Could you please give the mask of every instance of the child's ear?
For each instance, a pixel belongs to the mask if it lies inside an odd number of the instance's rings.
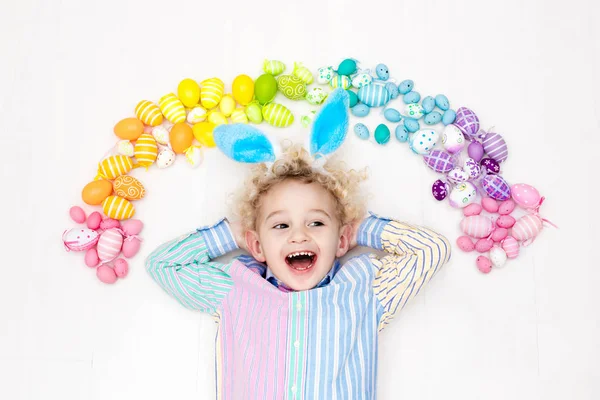
[[[246,245],[248,250],[255,259],[260,262],[265,262],[266,260],[260,241],[257,231],[248,230],[245,234]]]
[[[349,250],[351,237],[352,233],[352,229],[351,225],[347,224],[340,228],[340,237],[338,247],[336,251],[336,257],[341,257],[345,255]]]

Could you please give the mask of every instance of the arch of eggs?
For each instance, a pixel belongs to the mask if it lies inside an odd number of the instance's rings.
[[[408,142],[411,151],[422,156],[426,165],[435,171],[446,175],[446,180],[438,180],[433,184],[432,193],[437,200],[448,199],[451,206],[464,209],[465,218],[460,225],[465,235],[457,239],[458,246],[465,251],[489,252],[489,258],[483,255],[476,260],[479,269],[486,273],[518,255],[519,245],[526,245],[533,240],[542,228],[544,220],[537,214],[543,199],[532,186],[521,184],[511,186],[499,175],[501,163],[505,161],[508,153],[505,141],[498,133],[481,131],[476,114],[464,106],[454,111],[445,95],[421,97],[410,79],[397,84],[384,64],[377,65],[373,71],[360,69],[357,60],[349,58],[342,61],[335,70],[332,66],[318,68],[316,75],[300,63],[295,63],[292,73],[285,74],[286,66],[282,61],[264,60],[261,74],[255,79],[243,74],[233,79],[230,93],[221,79],[214,77],[200,81],[185,79],[180,82],[175,93],[164,94],[157,102],[142,99],[132,110],[135,116],[123,118],[113,128],[117,141],[107,157],[99,162],[96,177],[82,189],[82,199],[88,205],[102,207],[88,216],[80,206],[70,208],[70,216],[76,223],[88,225],[65,230],[62,237],[65,248],[69,251],[85,252],[85,265],[96,270],[97,277],[104,283],[113,283],[128,274],[127,259],[135,256],[140,249],[143,222],[133,218],[135,211],[133,203],[143,198],[146,192],[142,182],[127,174],[135,168],[167,168],[181,157],[193,168],[202,164],[204,148],[216,147],[211,134],[217,125],[231,123],[265,123],[282,128],[293,124],[294,116],[290,110],[276,101],[277,92],[291,100],[303,100],[314,106],[322,105],[328,94],[328,88],[345,88],[350,96],[351,113],[358,118],[368,115],[371,108],[383,107],[387,122],[396,123],[395,136],[399,142]],[[374,131],[374,140],[384,146],[390,139],[390,129],[382,122]],[[367,140],[371,134],[363,123],[357,123],[353,130],[359,138]],[[517,205],[532,211],[517,221],[511,214]],[[402,112],[388,105],[401,96],[404,104]],[[482,211],[501,214],[497,219],[481,215]],[[477,191],[485,195],[480,204],[476,200]],[[466,147],[468,155],[461,164],[461,153]],[[306,126],[312,117],[304,116],[301,123]],[[445,126],[441,134],[433,127],[440,124]],[[420,120],[429,127],[421,129]]]

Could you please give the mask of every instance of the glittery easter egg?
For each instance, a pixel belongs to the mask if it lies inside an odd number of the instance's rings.
[[[444,181],[437,179],[432,186],[432,194],[436,200],[441,201],[443,200],[447,197],[449,188],[447,183],[443,182]]]
[[[467,107],[460,107],[456,112],[456,118],[454,123],[468,139],[473,140],[476,138],[480,127],[479,120],[475,113]]]
[[[510,188],[507,182],[499,175],[488,175],[483,179],[481,183],[483,188],[489,197],[502,201],[506,200],[510,198],[511,194]]]
[[[434,149],[430,153],[423,156],[424,163],[436,172],[441,173],[445,173],[449,171],[454,167],[454,163],[453,156],[449,153],[443,150]]]

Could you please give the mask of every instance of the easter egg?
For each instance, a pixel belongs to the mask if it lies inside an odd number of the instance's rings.
[[[374,133],[374,137],[377,143],[382,145],[387,143],[389,141],[390,137],[390,131],[388,127],[384,124],[379,124],[376,128]]]
[[[351,108],[351,112],[354,116],[359,117],[364,117],[368,115],[370,111],[370,107],[365,104],[357,104],[357,105]]]
[[[451,170],[454,166],[454,161],[452,155],[445,151],[435,149],[428,154],[424,155],[423,159],[426,165],[432,169],[436,172],[441,173],[445,173]]]
[[[469,179],[469,174],[459,167],[455,167],[449,171],[447,175],[447,178],[452,182],[456,184],[468,181]]]
[[[261,106],[257,103],[251,103],[246,107],[245,112],[248,118],[252,123],[259,124],[261,123],[263,119]]]
[[[346,90],[347,94],[348,92],[349,100],[349,107],[351,108],[358,104],[358,100],[359,102],[357,94],[353,91],[351,90]]]
[[[87,225],[89,229],[91,229],[95,230],[99,228],[102,220],[102,215],[98,212],[96,211],[91,214],[90,215],[87,220]]]
[[[419,93],[415,91],[411,91],[403,96],[403,100],[405,104],[418,103],[420,100],[420,95]]]
[[[437,111],[432,111],[432,112],[426,115],[425,116],[423,120],[428,125],[433,125],[439,123],[442,119],[442,115]]]
[[[308,91],[305,97],[307,101],[311,104],[316,105],[322,104],[324,102],[328,95],[329,94],[319,87],[314,87]]]
[[[500,207],[495,199],[488,197],[486,197],[482,199],[481,203],[484,210],[490,213],[496,213]]]
[[[351,81],[351,85],[354,87],[359,89],[364,86],[372,83],[373,79],[369,74],[365,73],[361,73],[353,77]]]
[[[187,115],[186,119],[188,123],[193,124],[204,121],[206,119],[207,115],[207,111],[201,106],[196,106],[190,110]]]
[[[529,185],[520,183],[521,184],[515,184],[511,186],[512,197],[516,203],[520,206],[524,208],[529,209],[535,208],[541,204],[543,200],[538,190],[533,187]]]
[[[220,102],[224,92],[224,85],[223,81],[218,78],[214,77],[214,78],[207,79],[201,82],[200,87],[201,87],[200,96],[200,102],[202,106],[209,110],[217,106]]]
[[[516,222],[515,218],[509,215],[501,215],[496,221],[496,225],[501,228],[509,229],[513,227],[514,226]]]
[[[299,78],[293,75],[282,75],[277,78],[277,84],[278,90],[291,100],[301,100],[306,96],[307,92],[306,86],[304,82]]]
[[[126,277],[128,273],[129,269],[129,266],[126,260],[120,258],[114,261],[114,271],[117,277],[122,278]]]
[[[514,238],[519,241],[526,241],[534,239],[540,232],[543,227],[543,221],[538,215],[532,214],[525,215],[515,222],[511,232]],[[502,216],[505,217],[511,217],[509,216]]]
[[[513,237],[511,236],[507,236],[502,242],[502,247],[506,254],[508,259],[513,259],[519,256],[519,244],[517,240]]]
[[[119,221],[115,219],[106,217],[100,223],[100,229],[104,231],[109,229],[116,228],[120,228],[120,226],[121,226]]]
[[[175,154],[172,150],[168,148],[163,148],[159,153],[157,157],[156,163],[157,167],[161,169],[166,168],[173,164],[176,158]]]
[[[131,258],[135,256],[138,252],[140,248],[141,244],[141,240],[138,238],[134,236],[130,236],[130,237],[125,238],[124,243],[123,241],[122,253],[125,258]]]
[[[475,249],[480,253],[485,253],[490,250],[493,246],[494,244],[493,240],[486,238],[480,238],[475,244]]]
[[[98,266],[99,260],[96,248],[92,247],[87,250],[84,259],[85,265],[91,268]]]
[[[488,132],[483,138],[482,143],[484,150],[488,157],[500,163],[506,160],[508,156],[508,151],[507,146],[505,141],[500,134],[493,132]]]
[[[402,121],[405,127],[409,132],[413,133],[417,132],[420,128],[420,124],[419,123],[416,119],[410,118],[406,118]]]
[[[128,140],[121,140],[116,144],[118,154],[130,157],[134,157],[134,145]]]
[[[294,68],[292,74],[302,80],[306,85],[310,85],[314,80],[314,78],[312,73],[308,68],[304,66],[300,63],[294,63]]]
[[[259,103],[263,105],[273,100],[277,92],[277,82],[273,75],[267,73],[260,76],[256,79],[254,88],[255,92],[255,96]]]
[[[398,124],[395,129],[395,136],[398,141],[402,143],[407,141],[408,139],[408,135],[409,133],[404,124]]]
[[[99,176],[110,180],[115,178],[118,176],[126,174],[133,168],[133,162],[131,158],[126,156],[120,155],[115,155],[106,158],[99,163],[98,170],[98,174]]]
[[[119,196],[112,195],[108,197],[103,201],[102,205],[104,214],[111,218],[118,220],[122,220],[130,218],[135,214],[135,210],[132,204],[127,200]]]
[[[116,136],[122,139],[127,140],[135,140],[143,133],[144,127],[143,123],[139,119],[131,117],[123,119],[117,123],[114,127],[114,132]]]
[[[480,272],[485,273],[487,273],[486,274],[490,272],[492,268],[492,263],[487,257],[483,256],[479,256],[476,260],[476,264]]]
[[[101,234],[99,239],[97,248],[99,260],[103,263],[109,262],[118,256],[121,250],[123,243],[123,237],[117,228],[113,228],[107,230]]]
[[[224,95],[221,99],[221,100],[219,104],[219,108],[221,112],[225,117],[229,117],[232,114],[236,107],[236,103],[234,99],[231,95]]]
[[[159,144],[163,145],[167,145],[169,141],[169,132],[167,128],[164,126],[160,125],[155,127],[152,130],[152,135]]]
[[[408,93],[412,90],[414,86],[414,82],[411,80],[404,80],[398,85],[398,89],[400,94],[404,95]]]
[[[114,180],[113,183],[114,194],[128,200],[138,200],[144,197],[146,192],[144,187],[139,180],[131,176],[126,175],[122,175]]]
[[[436,200],[440,201],[444,200],[447,196],[449,187],[448,184],[439,179],[437,180],[436,180],[432,186],[432,194]]]
[[[147,100],[141,100],[135,108],[135,113],[137,118],[142,122],[147,125],[152,126],[156,126],[160,125],[163,121],[163,116],[158,105],[155,104]]]
[[[474,202],[476,198],[476,188],[469,182],[463,182],[455,186],[450,193],[449,199],[449,203],[452,207],[459,208],[463,208],[470,204]]]
[[[442,122],[444,125],[448,125],[454,123],[456,118],[456,114],[454,110],[448,109],[450,110],[446,110],[442,116]]]
[[[77,223],[82,223],[86,221],[86,215],[84,211],[81,207],[77,206],[74,206],[70,208],[69,213],[72,220]]]
[[[474,238],[484,238],[490,235],[494,228],[493,222],[490,218],[480,215],[464,217],[460,224],[461,231],[467,235]]]
[[[482,144],[477,141],[472,141],[469,145],[467,149],[468,155],[477,162],[479,162],[482,158],[484,154],[484,149],[482,145]],[[460,130],[454,125],[449,125],[448,124],[447,129],[450,127],[455,130],[460,132]],[[461,135],[462,137],[462,133],[461,131]]]
[[[511,195],[510,188],[507,182],[499,175],[488,175],[484,177],[481,183],[484,190],[488,196],[501,201],[509,199]]]
[[[507,215],[511,213],[514,209],[516,205],[514,201],[510,199],[503,201],[499,206],[498,214],[502,215]]]
[[[292,124],[294,120],[294,117],[291,111],[284,106],[280,104],[275,103],[271,103],[264,106],[262,112],[264,120],[273,126],[278,127],[286,127]]]
[[[471,158],[466,158],[463,164],[463,170],[468,176],[468,180],[472,180],[477,178],[480,176],[481,172],[481,168],[477,162]]]
[[[434,110],[435,106],[435,101],[433,97],[429,96],[428,96],[424,98],[423,99],[421,103],[421,104],[423,108],[423,113],[428,114]]]
[[[64,244],[66,249],[70,251],[85,251],[94,246],[95,246],[99,239],[98,233],[94,230],[82,228],[74,228],[64,232],[62,238]]]
[[[489,257],[491,261],[493,266],[499,268],[505,266],[505,264],[507,260],[507,256],[505,252],[500,246],[496,245],[497,246],[493,246],[493,247],[490,251]]]
[[[170,93],[160,98],[159,102],[159,106],[162,113],[170,122],[174,124],[182,122],[186,120],[186,115],[185,108],[183,104],[173,93]]]
[[[174,125],[171,129],[169,137],[172,150],[177,154],[183,154],[187,148],[191,147],[194,136],[192,128],[185,122],[181,122]]]
[[[136,235],[137,235],[142,231],[143,227],[143,222],[137,219],[130,219],[126,220],[121,223],[121,227],[123,231],[127,236]]]
[[[208,121],[216,126],[228,123],[227,118],[224,114],[218,111],[212,111],[208,116]]]
[[[112,284],[116,282],[118,278],[114,270],[110,266],[106,265],[102,265],[96,269],[96,274],[98,279],[102,282],[108,284]]]
[[[434,130],[428,129],[422,129],[415,133],[412,137],[410,143],[410,147],[413,152],[417,154],[426,154],[430,152],[437,143],[440,137],[439,133]]]
[[[238,75],[234,80],[232,84],[232,93],[235,100],[241,105],[245,106],[249,104],[252,100],[254,95],[254,82],[249,76],[245,75]]]
[[[424,110],[422,106],[418,104],[412,103],[405,106],[404,111],[405,115],[411,118],[417,119],[421,118],[424,114]]]
[[[351,59],[344,59],[339,65],[337,69],[337,73],[340,75],[347,75],[347,76],[351,75],[355,73],[357,69],[357,64],[355,60]]]
[[[456,126],[452,125],[447,125],[442,133],[442,145],[449,153],[453,154],[458,153],[464,148],[465,142],[464,136],[460,130]]]
[[[200,165],[202,162],[204,158],[203,154],[202,149],[200,146],[191,146],[184,152],[185,158],[187,163],[194,168]]]
[[[500,242],[506,238],[508,234],[508,229],[506,228],[497,227],[493,232],[491,238],[494,242]]]
[[[478,118],[474,112],[468,108],[464,107],[460,107],[456,112],[456,118],[454,123],[462,132],[468,139],[473,140],[477,138],[477,134],[479,131],[480,126]]]
[[[389,102],[391,98],[390,94],[385,87],[385,86],[377,84],[370,84],[372,85],[363,86],[358,90],[357,95],[360,101],[370,107],[379,107],[383,106]]]
[[[158,152],[158,148],[157,143],[153,136],[150,134],[145,133],[140,136],[136,142],[134,149],[134,155],[139,165],[144,167],[148,167],[153,164],[157,157]]]
[[[286,68],[284,63],[280,61],[276,60],[265,60],[263,64],[263,71],[268,74],[275,75],[275,76],[283,72]]]
[[[389,108],[384,111],[384,117],[390,122],[399,122],[402,118],[400,113],[397,109]]]
[[[337,88],[349,89],[352,85],[350,78],[344,75],[335,75],[329,82],[330,87],[335,89]]]
[[[318,69],[317,74],[317,82],[320,84],[327,84],[330,82],[334,75],[334,71],[332,67],[322,67]]]
[[[388,79],[389,79],[389,71],[388,67],[384,64],[378,64],[375,69],[376,74],[378,78],[384,81]]]
[[[457,240],[457,244],[460,249],[466,252],[472,252],[475,248],[475,246],[472,240],[469,236],[460,236]]]
[[[463,215],[468,217],[469,216],[480,215],[482,211],[482,206],[476,203],[471,203],[463,209]]]
[[[248,118],[244,109],[242,108],[236,108],[232,113],[230,117],[231,118],[231,122],[235,124],[239,123],[243,123],[244,124],[248,123]]]
[[[177,96],[181,101],[185,107],[191,108],[195,106],[199,102],[200,98],[200,87],[196,81],[188,78],[181,81],[178,86],[177,92]]]
[[[397,85],[392,82],[388,82],[385,86],[385,87],[390,94],[391,99],[396,99],[399,95],[399,91]]]
[[[481,167],[486,169],[487,173],[490,174],[498,174],[500,171],[500,166],[498,162],[490,158],[485,158],[481,160]]]
[[[440,109],[444,111],[448,110],[449,108],[449,102],[446,96],[442,94],[438,94],[435,98],[435,105]]]
[[[354,127],[354,131],[355,133],[360,139],[367,140],[370,136],[368,128],[363,124],[361,123],[356,123]]]

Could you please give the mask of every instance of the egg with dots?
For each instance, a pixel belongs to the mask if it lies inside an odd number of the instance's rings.
[[[82,193],[82,198],[85,203],[89,205],[99,205],[112,193],[113,189],[111,181],[104,179],[99,179],[93,181],[89,183],[83,188]]]
[[[121,226],[119,221],[115,219],[107,217],[103,219],[100,223],[100,229],[104,231],[113,228],[120,228]]]
[[[114,127],[114,132],[116,136],[122,139],[127,140],[135,140],[144,132],[144,127],[143,122],[136,118],[132,117],[130,118],[126,118],[118,122]]]
[[[113,181],[113,186],[114,194],[128,200],[138,200],[144,197],[146,192],[144,187],[139,180],[131,176],[126,175],[122,175]]]
[[[479,215],[475,216],[466,217],[461,221],[460,226],[462,232],[471,237],[476,238],[483,238],[489,236],[492,232],[494,228],[494,225],[491,219],[484,216]]]
[[[153,127],[162,124],[163,120],[163,116],[158,106],[150,101],[146,100],[141,100],[135,108],[135,113],[138,119],[145,124]]]
[[[509,229],[513,227],[514,226],[516,221],[515,218],[509,215],[501,215],[496,221],[496,225],[501,228]]]
[[[122,278],[126,277],[128,273],[129,269],[129,266],[126,260],[125,260],[121,258],[115,260],[113,269],[117,277]]]
[[[132,204],[127,200],[119,196],[112,195],[108,197],[103,201],[102,205],[104,214],[111,218],[118,220],[122,220],[130,218],[135,214],[135,210]]]
[[[500,246],[496,245],[495,244],[490,251],[489,256],[493,266],[499,268],[505,266],[505,264],[507,260],[507,256],[505,252]]]
[[[172,165],[175,161],[176,157],[176,155],[172,150],[168,148],[163,148],[159,153],[156,162],[156,164],[159,169],[163,169],[168,167]]]
[[[476,264],[480,272],[485,273],[487,273],[486,274],[490,272],[492,268],[492,262],[487,257],[483,256],[479,256],[476,260]]]
[[[98,170],[98,176],[110,180],[114,179],[119,176],[127,174],[128,172],[132,170],[134,165],[132,160],[130,157],[121,155],[115,155],[106,158],[99,163]]]
[[[460,236],[457,240],[457,246],[463,251],[468,252],[472,252],[475,248],[475,246],[472,240],[469,236]]]
[[[169,137],[172,150],[177,154],[183,154],[192,144],[194,137],[192,128],[185,122],[181,122],[174,125],[171,129]]]
[[[517,204],[522,207],[526,209],[532,209],[536,208],[542,204],[544,198],[540,196],[540,194],[537,189],[529,185],[520,183],[521,184],[515,184],[511,186],[511,191],[512,197]]]
[[[485,253],[489,251],[493,246],[495,242],[491,239],[487,238],[480,238],[475,244],[475,248],[477,252],[481,253]]]
[[[102,265],[103,264],[111,261],[118,256],[121,251],[123,243],[123,236],[120,231],[116,228],[112,228],[105,231],[101,234],[98,243],[97,252],[98,250],[98,257]]]
[[[491,238],[494,242],[500,242],[504,240],[508,235],[508,229],[499,227],[497,227],[493,232]]]
[[[84,228],[74,228],[64,232],[62,238],[66,251],[85,251],[95,246],[99,239],[99,234],[95,230]]]
[[[506,215],[511,214],[515,207],[515,203],[513,200],[509,199],[504,201],[499,205],[498,213],[501,215]]]
[[[440,137],[439,133],[434,130],[428,129],[424,129],[418,131],[412,135],[409,145],[411,149],[414,153],[423,155],[429,153],[436,145]]]

